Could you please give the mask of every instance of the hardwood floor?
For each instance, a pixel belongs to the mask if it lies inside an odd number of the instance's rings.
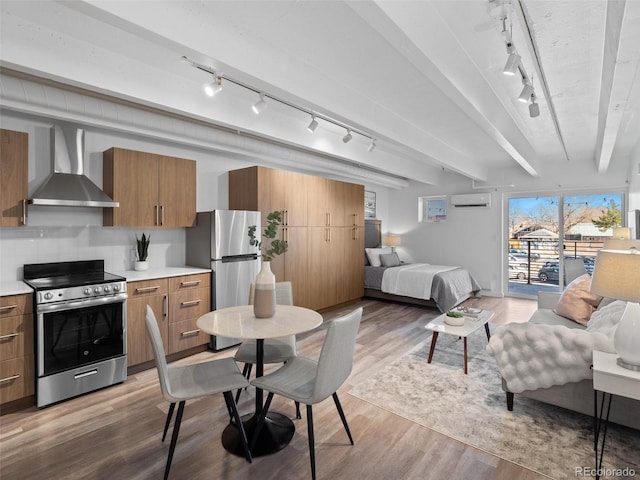
[[[359,333],[353,372],[339,393],[355,442],[354,446],[350,445],[332,401],[327,400],[314,408],[317,474],[319,479],[508,479],[537,480],[545,477],[449,438],[349,395],[350,388],[427,338],[428,334],[420,317],[429,310],[425,308],[365,299],[358,304],[365,308]],[[161,396],[155,368],[128,377],[124,383],[40,410],[32,408],[0,417],[0,479],[139,479],[162,478],[169,442],[161,443],[161,436],[168,404]],[[306,419],[294,420],[297,430],[290,446],[275,454],[258,458],[251,464],[226,452],[219,441],[227,420],[222,395],[187,403],[170,477],[176,479],[286,479],[310,479]],[[511,298],[503,299],[485,297],[464,303],[494,311],[493,324],[527,320],[536,308],[535,301]],[[319,351],[323,338],[322,330],[299,336],[299,354],[310,356]],[[294,417],[294,405],[276,396],[271,408]],[[220,353],[203,352],[180,363],[233,355],[233,350]],[[250,390],[243,393],[239,406],[241,412],[251,412],[254,398]],[[350,306],[324,314],[326,321],[355,307]]]

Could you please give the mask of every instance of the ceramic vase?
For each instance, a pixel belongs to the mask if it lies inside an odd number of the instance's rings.
[[[148,270],[149,266],[149,265],[148,261],[135,261],[134,264],[134,270],[139,271]]]
[[[271,318],[275,313],[276,304],[275,285],[275,277],[270,268],[270,262],[266,261],[263,261],[261,270],[257,275],[255,281],[254,308],[254,314],[256,318]]]

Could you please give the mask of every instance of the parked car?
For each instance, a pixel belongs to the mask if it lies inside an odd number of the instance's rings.
[[[509,279],[517,279],[522,280],[527,279],[528,273],[527,269],[520,266],[519,265],[509,264],[508,268],[509,274]]]
[[[544,266],[539,270],[538,274],[538,278],[541,282],[545,282],[550,281],[556,283],[559,281],[559,267],[558,263],[554,263],[556,264],[551,264]],[[548,261],[547,263],[554,262],[552,261]]]
[[[528,264],[527,258],[523,259],[514,255],[509,255],[508,260],[509,267],[513,265],[516,266],[523,268],[526,268]]]

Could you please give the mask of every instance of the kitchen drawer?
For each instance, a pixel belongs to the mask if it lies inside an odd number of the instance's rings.
[[[198,288],[196,289],[190,289],[177,292],[172,292],[169,296],[169,323],[173,323],[182,322],[189,319],[196,319],[202,315],[210,311],[210,288]]]
[[[169,324],[169,353],[173,353],[201,345],[207,344],[209,340],[209,335],[199,330],[196,324],[197,318],[193,318],[188,320]]]
[[[26,397],[34,394],[34,355],[28,355],[28,356],[7,360],[0,362],[0,403],[4,403]]]
[[[21,357],[33,354],[33,315],[16,315],[4,318],[0,318],[0,361]]]
[[[130,282],[127,285],[127,291],[129,298],[134,298],[162,294],[168,292],[168,282],[166,278],[160,278],[162,279],[146,280],[142,281]]]
[[[190,289],[210,287],[210,279],[211,275],[209,273],[205,274],[188,275],[177,277],[172,277],[169,279],[170,285],[170,292],[177,292]]]
[[[12,295],[0,297],[0,318],[16,315],[30,314],[33,313],[32,294],[26,294],[22,295]]]

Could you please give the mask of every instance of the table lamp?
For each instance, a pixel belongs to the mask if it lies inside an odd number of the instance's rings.
[[[614,334],[614,347],[619,356],[617,363],[622,367],[636,371],[640,371],[640,303],[640,252],[637,247],[633,246],[627,250],[600,250],[597,254],[590,290],[598,295],[628,301],[620,321]]]
[[[386,245],[391,247],[391,252],[395,252],[397,246],[401,245],[401,239],[400,235],[394,234],[388,234],[386,237],[385,241]]]
[[[631,229],[628,227],[613,227],[612,230],[612,238],[623,239],[630,239],[631,237]]]

